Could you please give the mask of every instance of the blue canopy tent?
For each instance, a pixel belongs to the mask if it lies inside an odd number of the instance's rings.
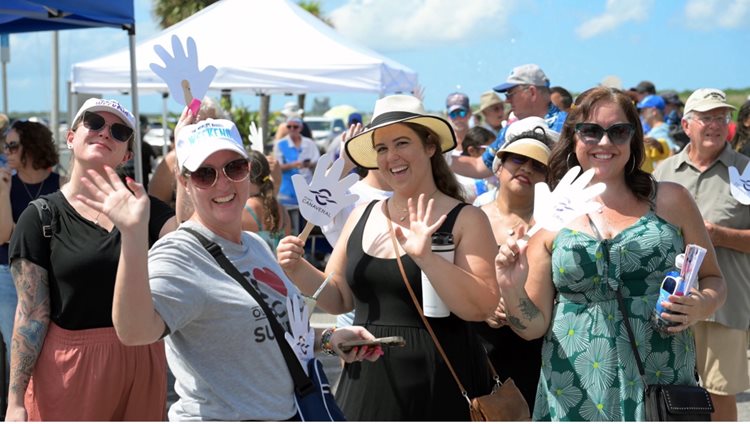
[[[101,0],[1,0],[0,5],[0,33],[12,33],[105,27],[120,28],[128,32],[130,52],[132,112],[138,118],[138,95],[136,79],[134,5],[132,0],[105,1]],[[143,179],[141,163],[140,122],[136,118],[136,125],[134,149],[136,180],[142,183]],[[58,104],[54,104],[53,109],[58,108]]]

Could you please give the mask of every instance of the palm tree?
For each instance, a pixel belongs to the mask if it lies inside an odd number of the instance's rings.
[[[153,13],[158,19],[161,28],[166,28],[175,24],[194,14],[200,10],[218,1],[219,0],[154,0],[154,6]]]

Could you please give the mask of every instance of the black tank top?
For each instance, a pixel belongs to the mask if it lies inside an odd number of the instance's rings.
[[[423,324],[406,288],[399,270],[396,259],[386,259],[374,257],[365,253],[362,247],[362,239],[365,225],[374,206],[379,201],[373,201],[368,205],[353,231],[347,245],[347,257],[346,278],[354,295],[355,311],[354,325],[368,325],[366,324],[423,327]],[[410,284],[421,306],[421,270],[409,256],[404,254],[401,259]],[[436,232],[451,232],[460,210],[468,204],[460,203],[449,212],[446,220]],[[454,325],[460,323],[462,326],[465,322],[451,313],[450,317],[438,319],[441,327],[449,321],[455,321]],[[435,320],[428,318],[432,324]]]

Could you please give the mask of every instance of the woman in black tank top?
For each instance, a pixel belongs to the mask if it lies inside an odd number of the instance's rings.
[[[425,274],[450,311],[448,318],[427,318],[469,397],[490,393],[491,383],[485,352],[469,321],[482,321],[494,311],[499,299],[494,273],[495,244],[488,218],[477,208],[464,204],[462,193],[442,154],[455,147],[455,137],[449,123],[439,117],[426,115],[419,100],[411,96],[395,95],[377,101],[373,120],[363,132],[347,141],[345,149],[354,162],[361,167],[379,170],[393,190],[392,199],[373,202],[354,211],[347,222],[325,271],[335,277],[320,296],[318,305],[330,313],[341,313],[356,309],[354,323],[366,327],[375,337],[402,336],[407,346],[386,348],[378,361],[346,364],[337,391],[337,399],[349,420],[387,421],[420,420],[469,420],[468,405],[424,325],[399,272],[396,255],[401,258],[409,284],[420,301],[422,296],[421,271]],[[293,236],[281,241],[278,257],[285,270],[307,295],[320,285],[324,275],[297,257],[302,253],[302,242]],[[431,252],[431,235],[436,232],[453,233],[455,248],[454,261],[450,262]],[[394,230],[399,245],[395,252],[389,227]]]

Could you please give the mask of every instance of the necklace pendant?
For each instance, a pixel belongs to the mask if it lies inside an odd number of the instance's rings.
[[[403,216],[399,218],[400,223],[401,222],[404,222],[406,220],[406,216]]]

